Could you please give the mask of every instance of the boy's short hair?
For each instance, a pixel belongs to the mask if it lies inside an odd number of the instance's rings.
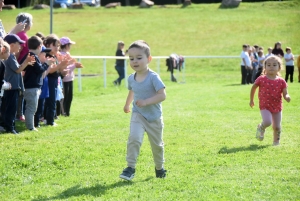
[[[259,48],[259,46],[258,45],[254,45],[254,48]]]
[[[286,51],[291,50],[289,51],[293,50],[289,47],[286,47]]]
[[[54,45],[56,45],[54,44],[58,41],[60,45],[60,41],[57,35],[53,34],[48,35],[45,39],[44,42],[45,47],[49,47],[51,44]]]
[[[43,44],[43,43],[42,39],[37,36],[33,36],[29,38],[28,41],[28,49],[32,50],[36,50],[37,48]]]
[[[39,37],[43,40],[45,39],[45,37],[41,32],[37,32],[35,35]]]
[[[258,55],[263,55],[263,51],[261,50],[259,50],[258,53]]]
[[[138,40],[134,42],[129,46],[128,50],[132,48],[139,48],[143,50],[144,50],[145,53],[148,58],[151,54],[150,53],[150,46],[143,40]]]
[[[247,48],[249,46],[247,44],[243,44],[242,46],[243,48]]]
[[[273,48],[271,47],[269,47],[268,50],[273,50]]]

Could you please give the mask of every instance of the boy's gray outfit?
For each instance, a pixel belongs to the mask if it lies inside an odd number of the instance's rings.
[[[135,102],[138,100],[144,100],[148,98],[153,97],[160,89],[165,88],[164,84],[157,73],[156,73],[151,70],[149,70],[148,74],[145,79],[141,82],[135,81],[135,74],[131,74],[128,79],[128,89],[133,91],[134,95],[133,105],[130,126],[130,133],[127,144],[127,155],[126,159],[129,167],[135,168],[138,155],[139,155],[141,145],[143,141],[144,133],[145,131],[148,135],[148,138],[150,142],[154,159],[155,165],[157,169],[163,168],[164,158],[163,129],[164,125],[162,115],[162,107],[161,103],[146,106],[141,108],[137,106]]]
[[[36,112],[37,109],[39,96],[41,92],[41,85],[42,87],[43,81],[42,74],[48,69],[48,65],[46,63],[42,64],[37,55],[31,52],[30,51],[30,55],[35,57],[35,63],[31,66],[27,66],[26,70],[25,68],[24,83],[25,89],[24,94],[24,98],[26,102],[25,117],[25,124],[28,129],[32,130],[34,127],[34,116]]]

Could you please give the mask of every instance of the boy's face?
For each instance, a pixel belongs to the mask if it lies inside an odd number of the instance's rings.
[[[59,42],[57,41],[56,40],[55,44],[50,44],[49,48],[52,50],[51,53],[51,54],[56,55],[59,50]]]
[[[289,54],[290,52],[291,54],[291,50],[290,50],[285,51]]]
[[[11,53],[18,53],[20,50],[21,46],[19,42],[15,42],[17,43],[11,43],[10,46],[11,47],[10,50]]]
[[[130,63],[130,65],[134,71],[138,72],[142,72],[148,69],[148,64],[152,59],[152,57],[150,55],[148,58],[143,49],[133,47],[135,48],[130,48],[128,51]]]

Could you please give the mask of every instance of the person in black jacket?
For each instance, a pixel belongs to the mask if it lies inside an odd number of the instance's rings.
[[[272,49],[272,54],[273,54],[281,58],[285,57],[284,56],[284,53],[281,47],[281,42],[276,42],[278,43],[275,43],[273,51]]]
[[[121,84],[121,80],[125,78],[124,60],[122,59],[117,59],[116,61],[115,68],[118,73],[119,77],[113,82],[115,86],[119,85]],[[125,56],[125,54],[123,50],[125,45],[123,41],[119,41],[117,45],[116,57],[117,56]]]

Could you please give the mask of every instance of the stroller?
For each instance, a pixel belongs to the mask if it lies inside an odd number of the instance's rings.
[[[180,71],[181,71],[182,67],[183,67],[184,57],[180,55],[175,54],[171,54],[167,60],[166,58],[166,66],[168,67],[167,70],[168,71],[170,71],[171,75],[171,81],[173,82],[177,82],[177,80],[174,75],[174,69],[176,69]]]

